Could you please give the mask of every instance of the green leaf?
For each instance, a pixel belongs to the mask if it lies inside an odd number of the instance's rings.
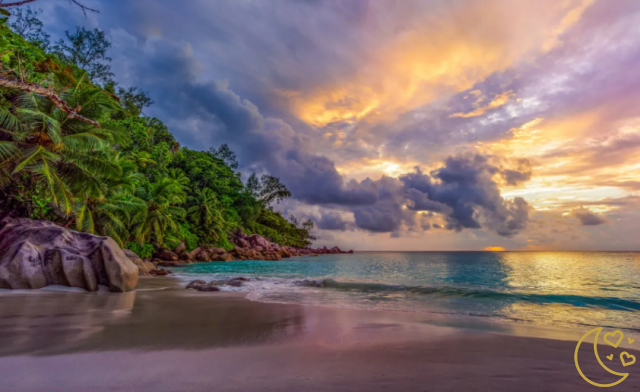
[[[7,10],[3,8],[0,8],[0,14],[7,16],[11,16],[11,13]]]

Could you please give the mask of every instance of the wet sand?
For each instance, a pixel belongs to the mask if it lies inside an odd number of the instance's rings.
[[[13,391],[388,391],[571,391],[600,390],[585,382],[576,371],[573,357],[577,339],[587,330],[571,331],[486,323],[433,315],[392,312],[365,311],[251,302],[233,293],[203,293],[181,290],[172,279],[142,279],[140,291],[124,294],[99,293],[37,292],[0,294],[0,390]],[[631,374],[615,390],[636,392],[640,387],[640,364],[622,367],[618,356],[623,350],[640,358],[640,353],[631,349],[635,344],[617,347],[599,346],[600,357],[612,370]],[[609,383],[619,378],[604,371],[595,360],[591,343],[582,345],[579,357],[582,369],[594,382]],[[604,357],[610,354],[615,355],[610,362]]]

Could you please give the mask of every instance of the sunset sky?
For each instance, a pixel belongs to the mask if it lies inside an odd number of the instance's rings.
[[[200,150],[226,143],[237,153],[242,173],[267,172],[280,177],[294,196],[277,207],[286,214],[317,221],[317,245],[335,245],[362,250],[476,250],[481,249],[540,250],[640,250],[640,0],[560,0],[542,1],[484,0],[364,1],[282,0],[266,1],[84,0],[101,11],[87,16],[62,1],[39,1],[46,29],[55,38],[79,25],[104,29],[114,45],[109,54],[117,81],[124,87],[134,84],[149,92],[155,104],[145,112],[164,121],[181,145]]]

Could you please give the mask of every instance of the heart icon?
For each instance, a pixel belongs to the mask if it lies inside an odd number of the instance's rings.
[[[620,358],[622,365],[625,367],[634,364],[636,361],[636,357],[627,353],[628,352],[623,352],[620,354]],[[625,362],[624,358],[625,356],[629,358],[630,360],[627,362]]]
[[[609,354],[611,355],[606,356],[608,360],[612,360],[613,356],[613,354]]]
[[[621,342],[623,338],[623,334],[621,331],[617,330],[614,332],[610,332],[605,334],[604,337],[604,341],[615,348],[619,347],[618,346]],[[614,337],[619,334],[620,335],[616,343],[612,343],[609,339],[609,337]]]
[[[631,338],[628,338],[628,340],[629,344],[635,343],[634,342],[635,340]]]

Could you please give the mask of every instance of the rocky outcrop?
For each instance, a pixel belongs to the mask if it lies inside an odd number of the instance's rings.
[[[220,288],[216,286],[207,284],[208,285],[204,285],[198,286],[196,290],[198,291],[205,292],[211,292],[220,291]]]
[[[186,246],[184,242],[181,242],[178,246],[173,249],[173,253],[179,255],[184,251],[186,250]]]
[[[237,260],[266,260],[277,261],[287,258],[298,256],[315,256],[323,254],[353,253],[353,251],[346,252],[337,247],[329,249],[325,246],[321,248],[298,248],[282,246],[271,242],[266,238],[257,234],[246,235],[239,229],[231,235],[230,241],[234,244],[234,248],[229,251],[221,248],[211,247],[199,247],[188,253],[183,243],[171,251],[164,249],[156,253],[152,262],[158,265],[168,267],[180,267],[195,262],[225,262]]]
[[[207,284],[206,281],[200,280],[195,280],[191,282],[186,286],[186,289],[196,289],[201,286]]]
[[[112,292],[124,292],[134,290],[137,284],[139,270],[135,263],[131,261],[113,239],[74,231],[57,225],[51,222],[26,219],[5,219],[0,224],[0,288],[11,289],[37,289],[50,285],[60,285],[82,288],[89,291],[98,291],[98,285],[108,286]]]
[[[226,253],[225,249],[213,247],[208,249],[208,253],[211,255],[217,255],[215,254],[221,255]]]
[[[281,259],[297,256],[315,256],[321,254],[353,253],[352,249],[347,252],[343,251],[337,246],[330,249],[326,247],[318,248],[314,249],[309,247],[303,248],[298,248],[282,246],[271,242],[262,236],[255,234],[249,236],[244,234],[240,228],[232,234],[230,240],[237,246],[229,253],[237,260],[283,260]]]
[[[150,271],[150,275],[161,276],[165,276],[171,274],[171,271],[164,269],[158,269]]]
[[[157,258],[166,261],[175,261],[179,260],[179,258],[177,254],[169,250],[163,249],[154,254],[154,258]]]
[[[220,286],[224,285],[234,287],[239,287],[243,286],[245,282],[249,282],[251,279],[244,277],[239,277],[227,280],[212,281],[208,283],[202,280],[195,280],[189,283],[185,288],[188,289],[194,289],[198,291],[205,291],[209,292],[214,291],[220,291],[219,285]]]
[[[123,249],[124,254],[138,267],[139,271],[139,275],[143,276],[150,275],[150,272],[156,269],[156,265],[149,261],[141,259],[137,254],[132,251],[127,249]]]

